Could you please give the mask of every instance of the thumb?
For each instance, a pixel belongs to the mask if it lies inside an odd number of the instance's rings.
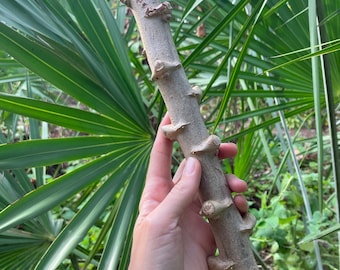
[[[198,191],[201,175],[201,166],[199,161],[195,158],[189,157],[185,162],[183,170],[179,180],[174,186],[166,197],[159,206],[159,210],[163,213],[166,219],[173,220],[180,217],[187,207],[191,204],[193,200],[196,196]]]

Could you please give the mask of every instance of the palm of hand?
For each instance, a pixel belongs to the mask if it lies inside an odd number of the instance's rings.
[[[200,210],[201,205],[197,197],[183,212],[178,218],[173,219],[166,216],[162,208],[162,202],[147,216],[140,215],[137,221],[134,237],[140,243],[146,243],[142,257],[146,258],[152,256],[153,260],[152,265],[145,265],[143,269],[195,269],[208,269],[207,262],[207,257],[214,254],[216,246],[208,223],[198,214]],[[155,206],[162,193],[160,189],[153,197],[154,201],[149,201],[146,205]],[[159,213],[159,209],[161,209],[163,213]]]
[[[208,269],[206,257],[214,255],[216,247],[213,236],[208,223],[199,215],[201,204],[198,197],[198,191],[201,173],[201,168],[198,160],[190,158],[182,162],[172,181],[170,169],[171,163],[172,142],[165,138],[162,133],[158,132],[150,158],[149,168],[146,183],[140,204],[140,212],[135,225],[131,258],[129,269],[175,270]],[[228,184],[231,190],[237,192],[243,192],[247,190],[246,183],[231,175],[228,178]],[[220,159],[234,156],[238,150],[234,144],[221,144],[219,154]],[[247,210],[247,203],[244,197],[240,196],[234,198],[237,207],[244,214]],[[170,123],[169,117],[165,117],[160,126]]]

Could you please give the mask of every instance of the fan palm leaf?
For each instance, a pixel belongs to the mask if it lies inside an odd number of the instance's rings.
[[[150,78],[146,59],[139,55],[142,45],[133,19],[119,1],[43,0],[1,0],[0,5],[0,115],[3,124],[0,139],[0,211],[0,269],[18,269],[25,263],[29,269],[55,268],[62,263],[77,268],[83,267],[103,269],[127,269],[134,220],[136,216],[155,128],[164,112],[164,104],[157,89]],[[314,72],[332,78],[327,85],[320,84],[320,89],[334,94],[334,102],[329,102],[329,96],[321,94],[317,100],[320,110],[335,118],[334,112],[340,98],[339,23],[337,15],[340,9],[338,1],[327,0],[320,4],[325,14],[317,27],[324,27],[324,38],[317,41],[317,51],[310,42],[309,1],[254,1],[176,0],[170,25],[179,54],[191,83],[203,87],[202,107],[207,127],[217,132],[224,141],[239,140],[239,146],[255,145],[258,154],[267,140],[254,140],[259,130],[265,131],[270,140],[274,140],[272,129],[293,119],[301,119],[301,126],[311,114],[316,98]],[[42,122],[62,127],[70,132],[59,138],[41,137]],[[58,175],[46,175],[46,168],[57,164],[58,168],[65,162],[75,167]],[[333,165],[339,163],[336,131],[332,132]],[[320,63],[314,68],[310,59],[328,56],[331,69]],[[273,186],[278,186],[284,164],[279,163]],[[28,126],[29,139],[24,140],[18,125]],[[249,178],[253,166],[241,166],[243,176]],[[253,162],[256,158],[246,149],[243,157]],[[92,230],[98,242],[86,244]],[[334,170],[334,178],[340,186],[338,170]],[[319,199],[322,199],[322,177],[319,186]],[[238,102],[242,105],[237,111],[234,104]],[[235,163],[243,163],[241,154]],[[233,128],[241,123],[242,128]]]

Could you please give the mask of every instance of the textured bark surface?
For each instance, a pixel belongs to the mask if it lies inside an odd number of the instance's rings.
[[[208,218],[219,250],[219,257],[208,257],[208,264],[211,270],[231,269],[238,270],[247,270],[258,269],[251,248],[249,240],[249,235],[255,223],[255,219],[249,214],[242,218],[234,204],[229,190],[226,183],[224,174],[217,156],[220,139],[213,135],[209,135],[201,116],[199,104],[200,98],[200,89],[196,87],[191,87],[180,62],[170,31],[168,23],[171,18],[171,5],[167,2],[161,3],[157,0],[125,0],[124,3],[132,9],[141,35],[144,48],[152,74],[152,79],[157,83],[166,105],[173,125],[165,126],[163,130],[168,138],[178,141],[185,156],[193,156],[200,160],[202,168],[202,177],[200,187],[200,194],[203,205],[201,213]]]

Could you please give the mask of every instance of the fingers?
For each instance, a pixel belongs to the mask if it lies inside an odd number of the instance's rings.
[[[176,184],[178,183],[182,175],[184,167],[185,167],[186,160],[183,160],[177,170],[173,178],[173,183]]]
[[[236,175],[228,174],[230,175],[226,175],[226,179],[231,192],[237,192],[235,193],[246,192],[247,190],[247,183],[244,181],[235,176]],[[241,214],[242,215],[246,214],[248,210],[248,204],[246,199],[243,195],[239,194],[236,194],[233,199],[235,204],[235,205]]]
[[[190,204],[197,193],[200,180],[201,170],[200,164],[198,160],[191,158],[183,162],[182,162],[175,175],[173,181],[171,181],[171,176],[172,148],[173,144],[172,141],[166,138],[161,130],[163,126],[171,123],[170,119],[167,113],[159,127],[151,153],[148,171],[144,190],[140,204],[140,216],[144,217],[160,206],[160,204],[166,205],[169,200],[171,201],[171,206],[168,210],[174,218],[178,212],[183,210],[183,205]],[[231,143],[224,143],[220,145],[218,156],[221,159],[233,157],[237,154],[237,148],[235,144]],[[240,184],[231,178],[229,185],[234,192],[242,192],[246,190],[246,185]],[[244,206],[245,198],[243,201],[241,197],[236,200],[238,201],[242,211],[246,208]],[[186,169],[193,167],[195,167],[191,176]],[[189,194],[189,196],[183,194]]]
[[[182,174],[177,178],[177,181],[166,198],[163,201],[157,208],[154,213],[155,215],[159,215],[158,218],[163,218],[169,220],[178,221],[179,218],[186,209],[192,202],[196,196],[198,191],[201,175],[201,169],[200,162],[194,158],[190,157],[183,163],[181,171],[177,171]]]
[[[225,176],[229,187],[232,192],[236,192],[238,193],[247,191],[247,183],[244,181],[240,179],[234,175],[230,174],[229,174]]]
[[[147,180],[155,177],[166,178],[168,179],[171,175],[170,169],[172,158],[172,150],[173,142],[168,139],[164,135],[161,128],[166,125],[170,123],[170,119],[167,113],[161,123],[159,127],[151,153],[150,158]]]
[[[234,157],[237,153],[237,146],[233,143],[222,143],[219,148],[218,157],[221,159],[230,158]]]
[[[248,211],[248,204],[246,199],[243,195],[237,194],[233,199],[236,207],[239,211],[241,215],[245,215]]]
[[[150,156],[149,166],[144,189],[140,204],[139,211],[140,209],[140,215],[142,218],[146,216],[156,208],[164,199],[167,195],[171,189],[173,184],[171,180],[171,175],[172,147],[173,143],[168,139],[164,136],[161,127],[170,123],[170,119],[167,114],[162,121],[159,128]]]
[[[172,158],[171,156],[173,144],[171,140],[167,139],[164,135],[161,129],[164,126],[171,123],[170,118],[168,114],[166,114],[161,123],[158,130],[157,134],[151,153],[147,180],[151,178],[149,176],[158,178],[166,178],[168,179],[171,175],[170,169]],[[219,148],[219,152],[218,155],[220,159],[230,158],[235,156],[237,153],[237,146],[232,143],[222,143]],[[163,170],[159,170],[159,168],[170,168]]]

